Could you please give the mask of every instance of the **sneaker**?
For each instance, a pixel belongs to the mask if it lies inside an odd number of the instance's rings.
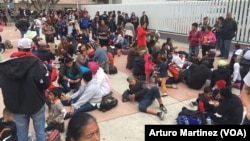
[[[190,106],[192,107],[197,106],[197,103],[195,101],[191,101],[193,102],[190,102]]]
[[[160,110],[164,112],[165,114],[167,111],[167,110],[165,106],[160,106]]]
[[[176,84],[172,84],[172,88],[174,89],[178,89],[177,85]]]
[[[163,111],[158,114],[160,115],[158,115],[161,120],[165,119],[164,118],[164,114],[165,114]]]

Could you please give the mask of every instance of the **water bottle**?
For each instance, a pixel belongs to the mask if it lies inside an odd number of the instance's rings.
[[[206,119],[207,125],[211,125],[212,123],[210,116],[209,115]]]

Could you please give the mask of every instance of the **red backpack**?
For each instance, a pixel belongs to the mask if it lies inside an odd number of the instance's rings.
[[[180,74],[176,67],[173,65],[169,65],[169,68],[168,68],[171,73],[172,73],[175,80],[178,80],[180,76]]]

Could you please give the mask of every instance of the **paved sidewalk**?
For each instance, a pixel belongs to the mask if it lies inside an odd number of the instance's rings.
[[[169,89],[169,96],[163,98],[163,102],[166,106],[168,111],[165,115],[165,119],[161,121],[157,116],[151,115],[144,113],[138,111],[132,114],[125,115],[109,119],[110,120],[100,121],[99,123],[101,134],[101,141],[144,141],[144,126],[147,124],[173,125],[177,123],[175,120],[179,111],[184,106],[191,108],[189,105],[190,101],[195,100],[199,92],[203,91],[195,91],[188,88],[183,84],[179,83],[177,91],[176,89]],[[124,54],[120,57],[115,57],[115,64],[118,68],[118,74],[114,75],[109,75],[114,90],[121,95],[128,87],[128,83],[126,81],[127,76],[129,75],[129,71],[125,69],[126,57]],[[17,42],[20,37],[20,34],[17,30],[16,32],[14,27],[6,27],[2,33],[3,41],[7,39],[11,41],[14,45],[14,49],[7,50],[3,55],[6,59],[10,54],[10,53],[16,50],[16,46]],[[174,45],[179,47],[182,50],[187,50],[188,45],[184,43],[174,42]],[[159,105],[155,101],[151,107],[159,111]],[[132,103],[134,104],[129,105],[128,104],[129,108],[137,108],[137,103]],[[239,90],[234,89],[233,92],[239,96]],[[1,102],[0,110],[1,112],[3,108],[3,102]],[[122,107],[125,109],[118,109],[118,111],[126,110],[126,107]],[[0,96],[0,101],[2,101],[2,96]],[[112,116],[112,112],[108,113]],[[97,117],[98,119],[103,117]],[[162,42],[166,40],[161,40]],[[0,116],[2,114],[0,111]],[[61,135],[64,136],[64,134]]]

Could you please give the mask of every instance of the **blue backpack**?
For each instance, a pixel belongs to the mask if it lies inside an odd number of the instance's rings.
[[[81,21],[81,27],[82,29],[86,29],[89,28],[89,23],[88,19],[82,18]]]
[[[178,116],[176,120],[178,125],[202,125],[202,120],[200,118],[196,117],[189,116],[183,115],[179,115],[181,116]]]
[[[204,125],[205,123],[205,118],[203,113],[197,110],[192,110],[185,107],[183,107],[181,111],[179,113],[176,119],[177,125]]]

